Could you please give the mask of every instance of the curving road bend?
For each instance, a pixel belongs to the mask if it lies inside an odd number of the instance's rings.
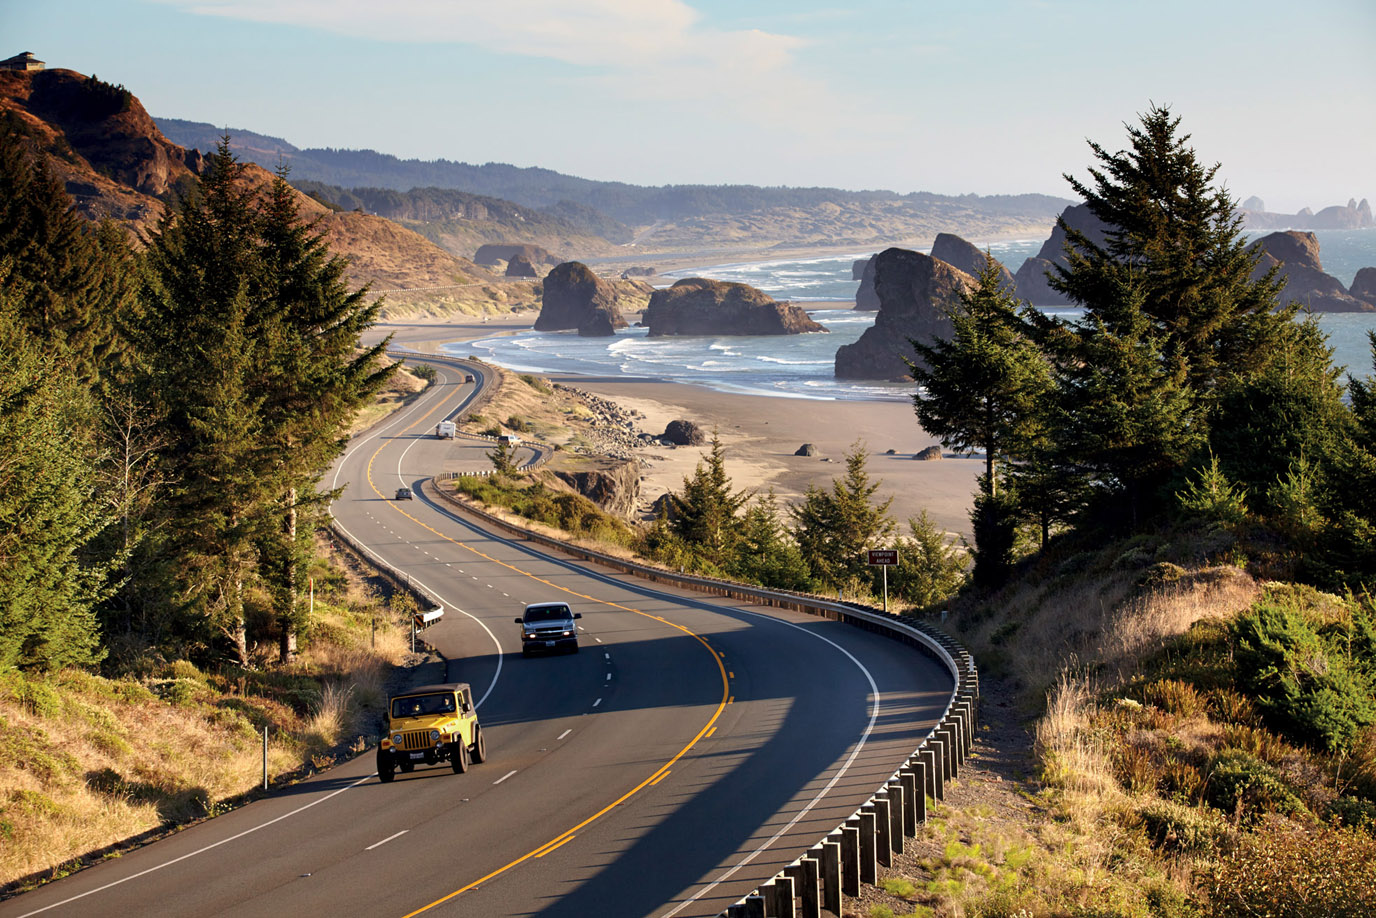
[[[647,585],[480,528],[422,485],[437,471],[487,468],[490,443],[433,438],[434,425],[474,394],[459,368],[429,360],[438,369],[438,383],[398,416],[355,440],[334,473],[345,490],[333,509],[341,526],[444,603],[447,615],[425,635],[447,661],[448,679],[472,683],[488,747],[488,761],[456,776],[446,766],[420,767],[385,786],[377,781],[371,753],[273,796],[4,903],[0,915],[235,915],[348,913],[498,916],[712,916],[771,876],[860,806],[921,740],[950,697],[946,671],[897,642],[811,616]],[[528,602],[563,598],[583,614],[580,654],[523,659],[515,617]],[[416,491],[412,502],[389,499],[403,484]]]

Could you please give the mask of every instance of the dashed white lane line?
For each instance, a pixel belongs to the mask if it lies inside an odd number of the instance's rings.
[[[608,652],[604,652],[604,655],[605,659],[610,660],[610,653]]]
[[[610,681],[612,677],[612,673],[607,673],[606,676],[606,681]]]
[[[562,740],[568,736],[572,732],[571,728],[567,729],[557,737],[557,740]]]
[[[366,851],[370,851],[375,849],[407,833],[410,830],[402,830],[364,849]]]
[[[602,643],[602,640],[599,638],[595,638],[595,641],[600,644]]]
[[[594,702],[592,706],[594,707],[598,707],[601,703],[602,702],[602,698],[598,697]]]
[[[494,786],[502,783],[509,778],[515,775],[517,772],[516,770],[512,770],[500,778],[493,782]]]

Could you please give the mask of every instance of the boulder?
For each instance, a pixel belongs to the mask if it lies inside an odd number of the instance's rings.
[[[921,450],[913,456],[913,460],[930,461],[934,461],[943,459],[942,451],[940,446],[934,445]]]
[[[917,360],[909,339],[930,343],[937,339],[948,339],[954,334],[948,311],[958,306],[962,295],[973,287],[975,278],[938,259],[905,249],[889,248],[874,258],[875,288],[881,304],[873,326],[865,331],[855,343],[839,347],[835,359],[836,378],[906,380],[911,378],[907,360]]]
[[[508,262],[505,272],[505,277],[534,278],[538,276],[535,266],[525,254],[517,254]]]
[[[518,255],[524,256],[533,264],[556,265],[560,260],[543,247],[536,245],[500,244],[486,244],[479,247],[473,259],[476,264],[486,266],[494,266],[502,261],[509,262]]]
[[[1065,256],[1066,226],[1083,234],[1094,244],[1101,245],[1105,242],[1107,227],[1090,210],[1087,204],[1069,206],[1063,212],[1049,238],[1042,246],[1037,256],[1027,259],[1015,274],[1016,297],[1037,306],[1056,306],[1071,305],[1064,295],[1052,289],[1046,279],[1053,266],[1065,267],[1068,263]]]
[[[817,451],[814,445],[810,443],[804,443],[795,451],[794,455],[797,456],[809,457],[817,455]]]
[[[579,262],[567,262],[556,266],[544,280],[541,312],[534,325],[534,329],[542,331],[577,329],[582,336],[610,336],[618,329],[628,327],[616,306],[616,291],[610,284],[597,277],[587,266]]]
[[[1252,274],[1253,279],[1258,279],[1273,267],[1279,266],[1280,274],[1287,281],[1279,299],[1284,306],[1297,301],[1315,312],[1351,312],[1376,311],[1376,306],[1348,293],[1340,281],[1323,271],[1319,251],[1319,243],[1312,232],[1292,231],[1272,233],[1253,242],[1248,250],[1260,253],[1260,259]]]
[[[803,309],[787,302],[778,302],[766,294],[748,285],[697,278],[686,278],[665,289],[656,290],[650,297],[643,319],[651,337],[681,335],[772,335],[826,332],[826,328],[812,320]]]
[[[707,440],[706,436],[699,425],[691,421],[682,419],[677,419],[669,422],[661,439],[674,445],[693,446],[705,444]]]
[[[1348,292],[1351,296],[1376,306],[1376,267],[1363,267],[1358,271]]]
[[[931,253],[932,257],[943,261],[976,278],[984,271],[989,256],[987,252],[953,234],[939,233],[935,239]],[[995,260],[1000,276],[1000,288],[1011,294],[1015,289],[1014,275],[1003,265]]]
[[[880,302],[874,286],[874,257],[865,261],[856,295],[855,310],[874,311],[880,309]]]

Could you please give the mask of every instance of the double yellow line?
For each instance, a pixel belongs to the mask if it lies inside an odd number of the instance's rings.
[[[393,501],[387,501],[394,510],[441,539],[512,571],[577,597],[613,608],[634,613],[672,627],[695,639],[707,650],[718,667],[722,685],[721,699],[707,722],[681,750],[637,785],[587,818],[545,843],[503,866],[404,916],[409,918],[427,911],[510,870],[529,859],[542,857],[573,840],[577,833],[627,801],[646,787],[655,785],[667,777],[673,766],[701,740],[715,731],[717,722],[727,705],[735,699],[730,693],[730,680],[722,658],[704,638],[683,626],[656,615],[610,601],[580,593],[489,555],[434,528],[405,511]],[[366,475],[369,486],[379,498],[387,500],[372,479],[373,464],[386,445],[385,441],[368,459]],[[448,400],[443,399],[404,430],[409,431],[424,421]]]

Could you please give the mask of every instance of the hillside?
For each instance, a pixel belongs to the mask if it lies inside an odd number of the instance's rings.
[[[111,219],[127,227],[135,239],[146,239],[168,207],[191,190],[204,166],[204,156],[167,139],[131,91],[70,70],[57,69],[34,72],[0,72],[0,117],[6,127],[26,138],[31,149],[44,155],[83,215],[92,220]],[[303,194],[299,201],[303,216],[318,220],[334,251],[349,258],[351,284],[370,284],[378,291],[399,291],[388,296],[400,306],[413,306],[418,298],[440,299],[464,311],[477,312],[503,302],[533,303],[532,284],[508,284],[478,266],[447,251],[413,231],[381,217],[358,212],[333,209]],[[265,186],[272,174],[257,166],[249,167],[247,180]]]
[[[446,160],[407,160],[370,150],[302,149],[280,139],[233,128],[230,143],[241,157],[270,167],[281,161],[290,165],[294,182],[314,181],[346,188],[409,190],[452,189],[503,200],[554,214],[588,227],[596,225],[596,216],[642,230],[634,241],[641,252],[748,245],[758,247],[875,246],[931,238],[940,232],[956,232],[968,238],[1026,233],[1045,234],[1069,200],[1044,195],[950,196],[924,192],[852,191],[830,188],[680,185],[650,187],[585,179],[543,169],[492,163],[477,165]],[[159,118],[159,126],[182,145],[209,148],[223,132],[213,125]]]

